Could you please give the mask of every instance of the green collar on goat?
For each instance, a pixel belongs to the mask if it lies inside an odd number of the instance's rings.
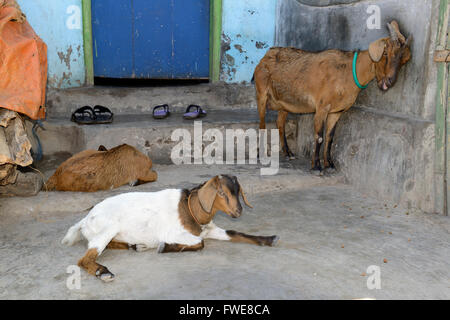
[[[361,85],[358,79],[356,71],[356,66],[358,55],[358,51],[356,51],[354,55],[353,64],[352,63],[353,74],[353,78],[354,80],[356,85],[361,89],[365,89],[369,86],[368,85],[362,86],[364,85]]]

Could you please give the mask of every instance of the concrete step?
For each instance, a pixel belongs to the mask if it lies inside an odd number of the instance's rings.
[[[171,163],[170,157],[173,147],[180,142],[172,141],[171,137],[174,130],[179,129],[187,129],[193,138],[194,122],[190,120],[184,120],[182,116],[184,112],[175,110],[168,119],[155,120],[150,113],[132,114],[119,114],[115,116],[113,124],[95,125],[79,125],[70,121],[68,115],[63,118],[51,118],[44,122],[45,131],[39,128],[37,132],[41,142],[44,155],[49,155],[64,152],[72,154],[88,149],[97,149],[100,144],[110,148],[125,143],[136,147],[157,163]],[[246,130],[252,128],[259,129],[259,120],[256,110],[247,109],[219,110],[211,110],[206,117],[201,118],[203,134],[206,130],[214,128],[221,131],[225,140],[227,129],[241,129]],[[293,148],[296,144],[295,140],[296,124],[294,120],[288,120],[287,127],[288,142]],[[275,128],[276,112],[269,112],[266,117],[268,129]],[[36,151],[36,141],[33,147]],[[209,145],[210,141],[204,144]]]
[[[47,109],[49,118],[68,117],[78,108],[87,105],[102,105],[111,109],[114,114],[128,114],[151,113],[154,106],[168,103],[173,111],[185,111],[186,107],[191,104],[196,104],[211,110],[224,109],[228,110],[237,108],[252,109],[256,109],[256,99],[255,90],[253,85],[240,85],[219,83],[218,84],[174,85],[175,86],[147,87],[136,87],[132,88],[122,87],[106,87],[98,86],[85,88],[63,89],[49,89],[47,96]]]

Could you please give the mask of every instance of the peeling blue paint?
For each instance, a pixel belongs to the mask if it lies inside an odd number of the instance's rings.
[[[17,0],[22,10],[26,14],[28,21],[36,32],[44,41],[47,45],[48,49],[48,86],[52,88],[59,88],[78,87],[85,84],[85,74],[84,55],[82,25],[81,0]]]
[[[256,66],[267,51],[274,43],[277,0],[223,0],[223,17],[222,52],[220,80],[230,83],[250,82]]]

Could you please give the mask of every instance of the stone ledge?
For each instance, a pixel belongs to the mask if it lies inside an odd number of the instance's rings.
[[[256,97],[255,90],[253,85],[245,85],[218,83],[216,84],[207,84],[176,86],[148,87],[137,87],[133,88],[121,87],[104,87],[100,86],[68,89],[49,89],[47,96],[47,110],[49,118],[68,117],[78,108],[87,105],[93,106],[98,105],[106,106],[111,109],[114,114],[128,114],[151,113],[154,106],[168,103],[172,111],[184,112],[189,104],[196,104],[201,106],[208,110],[226,110],[239,108],[242,109],[256,109]]]

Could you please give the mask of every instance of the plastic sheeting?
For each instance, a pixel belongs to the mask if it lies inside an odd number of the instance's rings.
[[[19,6],[15,0],[0,0],[0,108],[4,108],[24,114],[34,120],[45,118],[45,97],[47,78],[47,46],[37,35],[27,21],[25,16],[21,11]]]

